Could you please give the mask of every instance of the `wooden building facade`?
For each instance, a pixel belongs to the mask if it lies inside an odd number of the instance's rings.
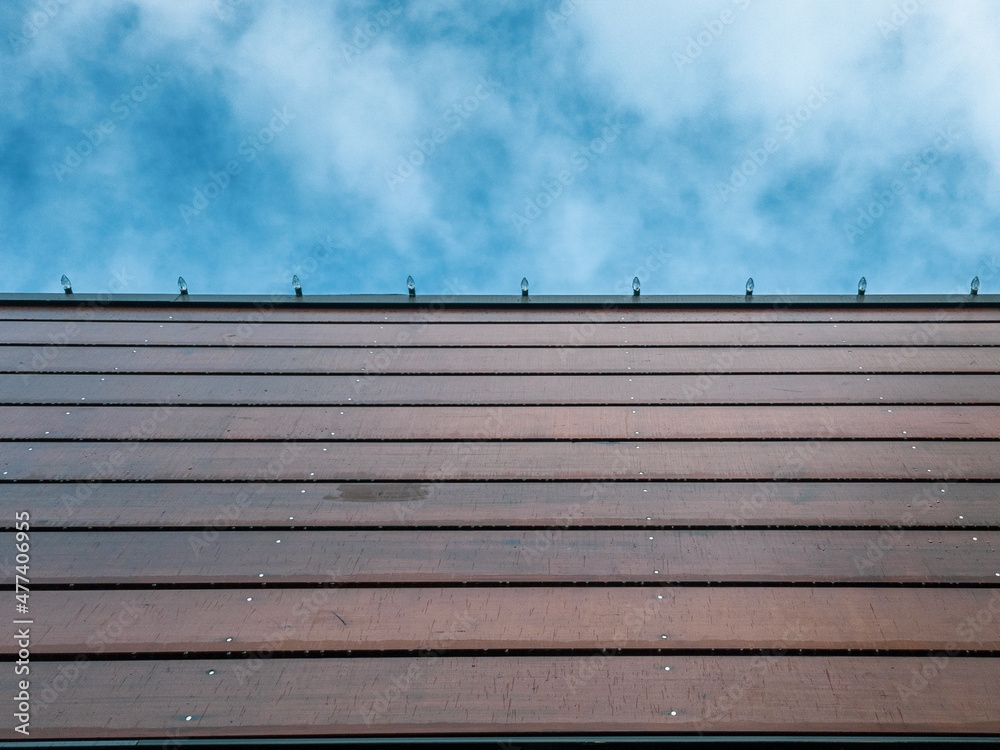
[[[1000,721],[1000,297],[778,298],[175,298],[6,295],[0,299],[0,553],[5,618],[30,631],[30,678],[15,674],[21,648],[15,637],[0,638],[1,741],[144,740],[180,745],[192,739],[495,738],[524,746],[544,738],[680,739],[752,737],[997,739]],[[30,680],[28,735],[9,709],[23,679]],[[23,560],[28,598],[15,600],[15,576]]]

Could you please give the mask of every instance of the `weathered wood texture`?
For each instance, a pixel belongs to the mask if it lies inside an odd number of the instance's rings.
[[[185,375],[0,374],[0,404],[149,404],[376,405],[463,404],[473,405],[598,404],[861,404],[880,405],[932,403],[943,404],[1000,404],[1000,374],[867,375],[862,374],[698,375],[478,375],[458,376],[436,375]]]
[[[228,736],[414,734],[525,732],[600,733],[655,732],[677,733],[718,732],[951,733],[956,734],[997,733],[1000,713],[1000,659],[928,657],[791,657],[787,656],[673,657],[461,657],[238,660],[135,661],[37,664],[34,678],[39,686],[70,684],[40,709],[31,739]],[[0,672],[0,691],[14,694],[12,669]],[[5,727],[3,739],[13,739],[13,732]],[[932,677],[919,683],[921,670]]]
[[[415,482],[463,480],[704,480],[897,479],[919,480],[994,479],[1000,475],[1000,445],[994,441],[817,441],[493,442],[432,443],[379,441],[330,444],[285,442],[0,442],[0,463],[8,481],[61,481],[100,480],[163,481],[286,480],[305,481],[389,480]]]
[[[1000,505],[996,483],[984,482],[573,482],[463,482],[429,483],[381,482],[253,483],[97,483],[7,484],[2,491],[12,507],[31,508],[35,527],[188,527],[214,529],[252,527],[401,527],[478,526],[558,528],[605,526],[638,527],[747,525],[893,527],[950,526],[1000,526]]]
[[[981,624],[988,614],[1000,620],[1000,589],[904,588],[644,587],[355,588],[86,591],[39,591],[32,595],[34,618],[39,623],[33,644],[35,654],[129,654],[139,652],[179,655],[183,653],[327,651],[331,652],[488,649],[585,650],[609,649],[828,650],[979,651],[1000,649],[1000,629]],[[17,644],[10,639],[0,643],[0,653],[16,654]]]
[[[32,582],[39,584],[210,584],[313,583],[389,584],[609,582],[818,582],[995,583],[1000,549],[1000,531],[943,530],[612,530],[559,529],[495,531],[461,530],[367,531],[121,531],[35,532]],[[0,539],[11,550],[12,534],[3,533]]]
[[[997,373],[1000,369],[1000,347],[675,347],[541,347],[393,348],[341,347],[221,347],[153,346],[129,347],[73,345],[60,347],[0,346],[0,372],[32,373],[89,372],[108,374],[145,373],[195,373],[413,374],[417,373],[490,374],[570,374],[591,373],[643,374],[804,373]]]
[[[876,323],[905,321],[938,324],[967,321],[1000,321],[1000,311],[997,307],[903,308],[884,307],[795,309],[770,305],[745,309],[635,309],[627,305],[574,310],[497,308],[493,309],[367,309],[363,308],[329,309],[307,306],[293,310],[282,306],[244,307],[200,307],[186,303],[168,307],[149,307],[133,306],[121,308],[85,303],[80,305],[20,306],[0,305],[0,320],[106,321],[205,322],[247,323],[254,326],[282,322],[291,323],[314,322],[363,323],[407,322],[412,323],[485,323],[506,324],[514,322],[541,324],[566,322],[589,325],[628,322],[836,322],[858,321]]]
[[[314,406],[258,407],[202,406],[197,407],[129,406],[13,406],[4,408],[0,439],[77,440],[368,440],[639,440],[702,439],[706,440],[815,439],[1000,439],[1000,406],[966,405],[940,406],[897,405],[892,408],[848,405],[816,406],[623,406],[372,406],[330,407]]]
[[[255,326],[248,323],[126,322],[56,322],[10,321],[4,322],[4,343],[33,345],[58,344],[166,345],[349,346],[415,347],[420,346],[761,346],[1000,346],[1000,327],[993,322],[957,322],[949,323],[887,322],[874,325],[861,322],[789,323],[782,322],[708,323],[629,323],[596,325],[591,323],[554,323],[543,325],[524,323],[350,323],[279,323]]]
[[[907,309],[853,308],[786,310],[738,303],[729,309],[397,309],[102,307],[0,305],[0,507],[31,512],[32,739],[102,739],[557,733],[1000,734],[1000,351],[1000,308]],[[14,538],[12,511],[0,520],[0,577],[12,581]],[[15,695],[13,670],[0,670],[0,693]],[[0,720],[0,740],[16,739],[9,709]],[[9,663],[18,644],[8,637],[0,650]]]

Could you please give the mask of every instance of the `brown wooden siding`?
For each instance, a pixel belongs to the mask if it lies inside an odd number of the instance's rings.
[[[1000,406],[966,405],[899,405],[883,409],[849,404],[841,405],[667,406],[458,406],[287,406],[280,408],[253,406],[72,406],[7,406],[3,412],[9,417],[0,427],[0,439],[147,440],[294,440],[298,441],[391,440],[500,440],[719,440],[885,438],[933,439],[952,438],[1000,439]],[[123,424],[136,428],[123,434]]]
[[[55,372],[116,374],[139,373],[250,373],[341,374],[595,374],[599,373],[642,374],[807,373],[994,373],[1000,370],[1000,350],[986,347],[842,347],[838,348],[774,347],[641,347],[629,349],[617,347],[491,347],[370,349],[366,347],[163,347],[153,346],[131,347],[75,345],[56,348],[0,345],[0,372],[18,373]]]
[[[986,308],[462,310],[124,307],[88,309],[50,304],[0,306],[0,566],[5,586],[14,576],[14,511],[31,513],[32,739],[174,739],[192,737],[523,735],[538,733],[1000,735],[1000,309]],[[0,670],[0,693],[15,693],[13,669]],[[0,722],[0,740],[16,739],[9,712]],[[17,647],[9,638],[0,647],[9,666]]]
[[[248,323],[128,322],[87,321],[71,322],[6,321],[4,325],[6,343],[36,345],[71,343],[106,345],[268,346],[429,347],[538,346],[721,346],[995,346],[1000,344],[1000,327],[991,322],[967,321],[937,324],[922,322],[886,322],[875,325],[863,322],[832,322],[792,323],[763,321],[750,323],[713,322],[657,323],[573,323],[555,322],[543,325],[527,323],[372,323],[276,323],[255,326]]]
[[[409,527],[434,529],[441,526],[533,527],[542,535],[553,528],[746,526],[953,527],[1000,527],[1000,504],[995,483],[947,480],[911,482],[892,481],[700,482],[570,482],[504,481],[478,482],[272,482],[266,478],[252,482],[163,483],[63,482],[7,484],[3,489],[12,504],[38,508],[37,526],[46,528],[113,527],[197,527],[211,531],[258,527]]]
[[[437,404],[500,405],[523,404],[614,404],[635,406],[657,404],[799,404],[822,403],[889,405],[908,403],[1000,404],[1000,375],[870,375],[637,375],[633,376],[551,375],[462,376],[424,375],[321,376],[311,375],[110,375],[22,374],[0,376],[0,404],[64,404],[85,406],[95,404],[271,404],[362,405]]]
[[[518,309],[508,304],[502,308],[441,309],[432,307],[416,309],[349,308],[333,309],[307,305],[292,310],[291,306],[262,301],[256,304],[240,307],[199,307],[191,302],[157,308],[134,305],[111,307],[96,301],[69,307],[65,304],[0,307],[0,320],[111,321],[182,321],[268,324],[290,322],[383,323],[387,321],[413,323],[509,323],[513,322],[543,324],[555,322],[586,323],[641,322],[731,322],[746,323],[791,322],[912,322],[942,324],[966,321],[1000,321],[1000,311],[994,303],[985,307],[954,305],[947,307],[887,308],[878,305],[853,309],[842,305],[807,309],[785,305],[744,305],[745,309],[728,308],[716,309],[653,309],[617,304],[607,307],[596,305],[583,309]]]

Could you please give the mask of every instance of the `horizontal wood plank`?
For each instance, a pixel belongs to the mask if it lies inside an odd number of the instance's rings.
[[[1000,439],[1000,406],[897,406],[889,410],[880,406],[764,406],[588,406],[510,406],[300,407],[208,407],[112,406],[96,407],[16,406],[0,407],[0,439],[83,440],[468,440],[528,440],[801,439],[805,438]]]
[[[855,441],[581,442],[496,442],[426,443],[378,441],[341,443],[328,447],[318,443],[286,442],[68,442],[60,443],[29,441],[0,443],[2,481],[76,481],[85,480],[198,481],[249,480],[346,481],[353,480],[431,482],[446,480],[641,480],[908,479],[913,480],[1000,479],[1000,451],[995,441],[871,441]]]
[[[129,654],[138,652],[179,655],[227,651],[282,652],[508,649],[561,650],[565,649],[874,650],[932,651],[1000,649],[1000,630],[981,624],[985,617],[1000,618],[1000,589],[905,588],[645,587],[414,588],[151,590],[39,591],[32,593],[33,654]],[[16,655],[18,644],[9,639],[0,642],[0,653]]]
[[[0,375],[0,404],[232,404],[403,405],[416,404],[525,405],[548,404],[870,404],[1000,404],[1000,375],[961,374],[891,375],[839,374],[815,375],[572,375],[478,375],[458,376],[436,375],[300,375],[159,375],[23,374]]]
[[[363,527],[509,526],[555,528],[751,525],[816,526],[1000,526],[1000,510],[995,483],[968,482],[508,482],[386,483],[382,482],[250,483],[101,483],[3,484],[0,489],[9,507],[29,510],[33,527],[182,527],[211,530],[260,526],[292,527],[315,526]],[[11,528],[13,516],[0,522]]]
[[[614,347],[472,347],[460,348],[416,347],[393,349],[354,347],[332,348],[310,347],[137,347],[93,346],[36,347],[8,345],[0,347],[0,372],[94,372],[108,374],[143,373],[237,373],[388,374],[474,373],[478,374],[615,373],[639,374],[704,373],[786,373],[833,372],[854,373],[939,372],[1000,373],[1000,348],[986,347],[645,347],[632,348]]]
[[[211,323],[165,322],[86,322],[8,321],[4,323],[3,343],[37,345],[93,344],[132,345],[376,346],[386,347],[443,346],[785,346],[1000,346],[1000,325],[996,322],[908,323],[821,322],[805,323],[765,322],[729,323],[552,323],[544,326],[528,323],[389,323],[278,323],[267,325],[230,322]]]
[[[995,583],[1000,567],[1000,531],[864,530],[562,530],[547,531],[410,530],[406,531],[36,531],[32,537],[32,583],[37,584],[235,584],[325,583],[382,584],[603,582],[728,582]],[[5,549],[13,549],[13,533],[0,534]]]
[[[885,734],[926,733],[962,734],[997,733],[1000,714],[1000,658],[928,657],[675,656],[671,657],[451,657],[237,660],[47,662],[32,665],[33,687],[60,686],[49,703],[37,698],[31,739],[175,738],[205,736],[350,736],[374,734],[513,733],[545,732],[578,733],[810,732]],[[13,669],[0,672],[0,688],[7,696],[15,693]],[[9,715],[1,731],[3,739],[15,739]]]
[[[531,309],[530,305],[474,310],[291,308],[103,307],[0,305],[0,505],[31,513],[32,740],[51,740],[544,733],[1000,734],[1000,502],[1000,308],[880,308],[785,309],[746,303],[726,309]],[[15,574],[13,512],[0,525],[0,581]],[[16,694],[12,669],[0,673],[0,693]],[[20,646],[7,638],[0,653],[9,663]],[[0,739],[16,739],[9,712]]]
[[[582,324],[634,322],[752,322],[847,322],[851,321],[888,322],[910,321],[944,324],[956,321],[1000,321],[1000,308],[969,306],[943,308],[912,308],[866,307],[855,309],[842,307],[809,309],[768,306],[746,309],[668,309],[636,308],[630,304],[571,310],[545,308],[524,310],[515,308],[473,309],[329,308],[307,306],[295,309],[263,305],[256,307],[199,307],[190,303],[158,307],[141,306],[113,307],[85,303],[80,305],[0,305],[0,320],[207,322],[231,322],[259,325],[286,322],[384,323],[389,322],[426,323],[538,323],[565,322]]]

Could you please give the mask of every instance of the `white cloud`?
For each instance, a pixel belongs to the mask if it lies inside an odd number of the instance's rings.
[[[76,174],[71,184],[56,184],[36,156],[32,200],[4,226],[4,246],[30,236],[41,252],[101,266],[88,282],[98,284],[121,263],[145,264],[137,283],[172,288],[178,245],[192,245],[182,266],[233,291],[254,291],[285,275],[316,236],[335,235],[344,255],[322,271],[343,281],[343,269],[358,269],[372,292],[406,274],[476,275],[476,291],[491,292],[502,276],[534,275],[533,286],[551,291],[607,291],[609,279],[628,274],[647,247],[663,244],[673,256],[670,274],[655,282],[674,290],[729,291],[750,276],[782,280],[798,291],[836,291],[830,285],[853,284],[861,265],[909,287],[937,283],[946,270],[981,263],[1000,203],[1000,86],[1000,5],[983,0],[819,0],[809,3],[763,0],[664,3],[659,0],[566,0],[573,12],[553,29],[535,6],[470,6],[455,0],[432,3],[254,3],[243,0],[143,0],[134,6],[96,0],[66,5],[10,64],[0,85],[5,139],[18,129],[32,134],[44,154],[106,111],[111,98],[151,61],[173,60],[174,81]],[[236,154],[240,141],[266,125],[273,109],[287,106],[295,116],[253,166],[190,227],[177,220],[177,204]],[[956,145],[905,191],[857,245],[847,241],[843,224],[865,207],[925,149],[943,126],[962,133]],[[602,129],[610,115],[622,122],[622,134],[522,233],[510,223]],[[770,137],[779,147],[723,200],[718,190]],[[439,128],[448,135],[429,155],[413,154]],[[385,177],[409,157],[413,171],[391,186]],[[56,216],[42,233],[28,231],[39,215]],[[462,111],[462,128],[449,132],[448,112]],[[0,197],[10,207],[19,193],[4,182]],[[36,87],[57,80],[40,109]],[[481,78],[500,79],[487,97],[479,94]],[[915,264],[911,248],[933,248]],[[110,54],[94,41],[114,38]]]

